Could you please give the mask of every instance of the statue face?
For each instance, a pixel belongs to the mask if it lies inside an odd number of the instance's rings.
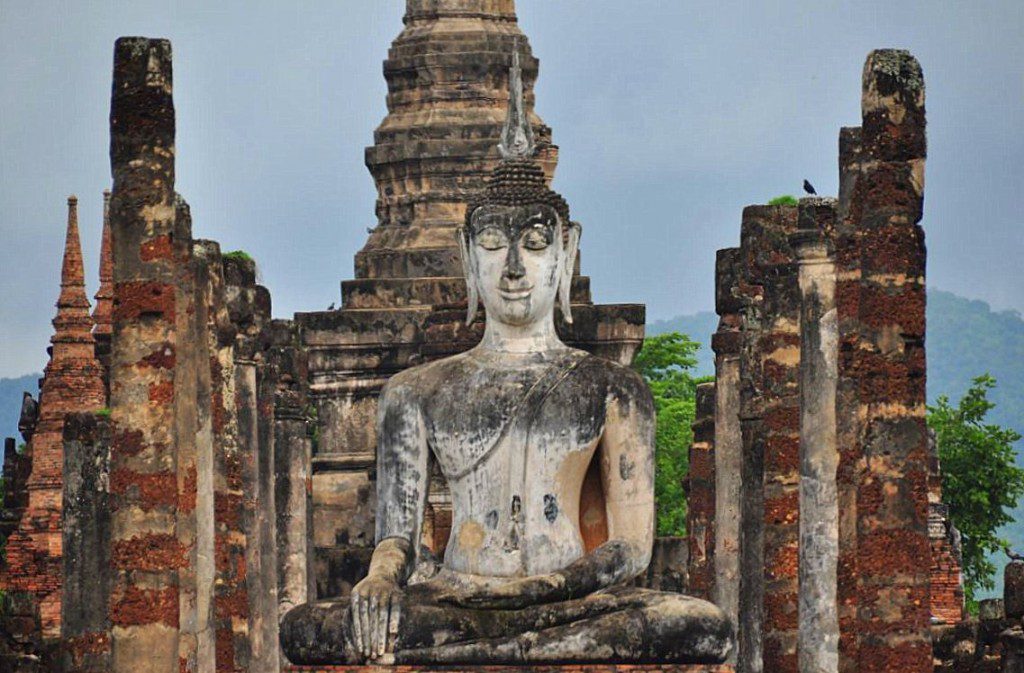
[[[475,283],[489,319],[516,326],[524,326],[543,320],[551,320],[566,256],[563,248],[561,224],[556,211],[549,206],[538,204],[522,206],[483,206],[473,213],[469,234],[469,281]]]

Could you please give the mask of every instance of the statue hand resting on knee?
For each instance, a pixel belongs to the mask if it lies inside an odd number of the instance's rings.
[[[522,109],[521,81],[514,61],[510,112],[501,147],[503,156],[480,200],[470,204],[459,238],[467,282],[470,323],[482,301],[487,313],[483,341],[469,352],[400,372],[387,383],[379,403],[377,473],[377,542],[367,577],[354,587],[350,600],[301,605],[282,622],[282,644],[293,663],[343,663],[380,662],[450,664],[605,662],[721,662],[732,647],[731,625],[719,609],[702,600],[630,586],[650,562],[654,525],[654,408],[649,388],[633,370],[564,345],[555,332],[554,309],[559,304],[566,322],[571,322],[569,297],[580,232],[562,198],[548,188],[541,167],[532,160],[532,137]],[[435,462],[451,488],[453,528],[440,570],[428,580],[408,582],[416,563],[430,475]]]

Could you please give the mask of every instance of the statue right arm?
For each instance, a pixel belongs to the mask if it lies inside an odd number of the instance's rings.
[[[405,376],[398,374],[385,386],[379,402],[378,425],[376,544],[367,576],[353,588],[350,609],[355,644],[365,658],[375,659],[391,651],[400,616],[399,597],[413,561],[426,502],[430,467],[430,454],[420,408],[411,388],[403,383]]]

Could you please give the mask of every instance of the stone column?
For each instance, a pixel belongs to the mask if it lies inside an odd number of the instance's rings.
[[[112,543],[110,615],[112,652],[111,672],[178,673],[179,669],[179,572],[189,556],[177,537],[177,444],[174,413],[175,367],[179,338],[176,325],[176,260],[172,254],[171,237],[175,224],[174,165],[174,120],[170,42],[143,38],[120,38],[115,45],[111,113],[111,167],[114,181],[109,210],[114,244],[114,309],[110,376],[112,437],[111,462]]]
[[[831,232],[834,214],[834,199],[806,198],[800,200],[799,231],[790,237],[799,262],[799,284],[801,299],[800,330],[801,351],[800,370],[800,473],[799,616],[798,655],[800,673],[835,673],[838,669],[838,644],[839,634],[837,588],[839,506],[836,479],[838,460],[836,440],[836,405],[838,329],[835,301],[835,268],[828,239]]]
[[[61,625],[62,673],[107,673],[110,665],[110,623],[107,607],[110,596],[110,555],[111,513],[109,502],[110,425],[106,417],[94,414],[74,414],[64,421],[64,492],[62,514],[63,548],[63,585]]]
[[[709,600],[714,591],[714,562],[715,542],[714,533],[715,511],[715,432],[714,423],[715,383],[705,383],[697,386],[695,419],[693,425],[693,441],[690,447],[689,456],[687,531],[689,550],[688,590],[690,594]]]
[[[292,608],[315,599],[315,590],[311,568],[312,539],[311,498],[311,442],[308,413],[308,369],[306,353],[299,345],[296,326],[292,321],[274,320],[272,326],[272,350],[270,354],[279,374],[275,398],[275,499],[277,511],[276,539],[277,551],[278,615],[282,616]]]
[[[739,412],[740,403],[739,388],[741,339],[738,291],[739,249],[731,248],[718,251],[716,262],[716,311],[720,317],[718,331],[712,336],[712,347],[716,355],[715,414],[714,423],[715,439],[715,576],[713,602],[729,615],[734,626],[739,622],[740,558],[740,517],[742,457],[742,441]]]

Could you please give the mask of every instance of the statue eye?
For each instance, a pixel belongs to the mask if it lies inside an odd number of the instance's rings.
[[[505,233],[494,227],[488,227],[476,235],[476,241],[479,246],[487,250],[497,250],[505,247],[509,244]]]
[[[523,236],[523,243],[525,248],[531,250],[542,250],[548,247],[551,243],[547,231],[543,228],[539,226],[535,226],[526,231]]]

